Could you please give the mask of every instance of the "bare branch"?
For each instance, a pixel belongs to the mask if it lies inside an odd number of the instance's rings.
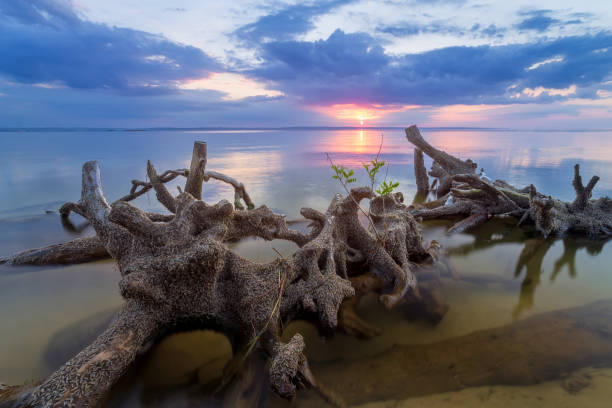
[[[195,199],[202,199],[202,185],[204,178],[204,173],[207,160],[207,146],[206,142],[196,141],[194,144],[191,164],[185,187],[185,191],[191,194]]]
[[[211,178],[227,183],[233,186],[235,191],[236,198],[235,205],[237,209],[241,209],[240,199],[244,200],[244,201],[250,211],[255,208],[255,207],[252,201],[245,188],[244,184],[239,182],[235,179],[219,172],[208,170],[204,172],[204,176],[203,180],[207,182]]]
[[[165,186],[163,180],[158,175],[154,167],[149,160],[147,163],[147,174],[149,178],[150,182],[152,186],[155,190],[158,201],[172,213],[176,213],[176,203],[174,198],[169,192]]]

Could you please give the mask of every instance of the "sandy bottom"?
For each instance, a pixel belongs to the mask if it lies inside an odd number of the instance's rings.
[[[589,368],[575,372],[568,379],[546,382],[531,386],[491,386],[475,387],[456,392],[450,392],[400,400],[390,400],[359,405],[358,408],[412,408],[425,407],[429,408],[462,407],[497,407],[510,408],[539,407],[565,408],[586,407],[595,408],[612,406],[612,368]]]

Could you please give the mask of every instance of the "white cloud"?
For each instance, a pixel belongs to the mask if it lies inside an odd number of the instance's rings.
[[[548,59],[535,63],[529,67],[525,68],[525,70],[529,71],[534,70],[544,65],[564,61],[564,57],[562,56],[558,56]]]
[[[522,93],[532,98],[536,98],[542,94],[546,94],[550,96],[568,96],[576,93],[577,87],[576,85],[572,85],[567,88],[546,88],[542,87],[530,88],[524,88]]]
[[[222,100],[240,100],[248,97],[259,96],[275,97],[284,95],[280,91],[267,89],[261,84],[238,74],[228,73],[213,73],[209,78],[196,79],[183,82],[178,87],[185,90],[214,90],[225,94]]]

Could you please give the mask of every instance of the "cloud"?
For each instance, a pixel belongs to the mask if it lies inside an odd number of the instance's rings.
[[[257,42],[284,39],[291,39],[300,34],[305,33],[314,27],[313,21],[315,17],[325,14],[338,7],[351,3],[356,0],[322,0],[313,2],[309,4],[300,3],[286,7],[274,13],[263,16],[254,22],[237,29],[234,34],[241,40],[251,42]]]
[[[318,113],[303,110],[297,105],[288,100],[271,97],[252,97],[239,100],[224,100],[222,92],[206,90],[195,90],[151,96],[145,95],[132,95],[128,97],[116,92],[108,92],[98,89],[86,91],[68,88],[46,88],[34,87],[24,84],[3,85],[0,80],[0,93],[4,94],[0,99],[0,122],[3,127],[182,127],[217,126],[239,127],[244,126],[274,126],[319,125],[329,123],[327,118]]]
[[[532,11],[522,12],[518,14],[527,17],[520,22],[517,26],[520,30],[532,30],[540,32],[544,32],[552,25],[561,22],[557,19],[553,18],[549,16],[552,11],[550,10],[534,10]]]
[[[460,36],[464,36],[468,34],[476,37],[489,38],[494,37],[501,38],[508,29],[501,27],[497,27],[494,23],[484,27],[477,23],[468,28],[461,27],[453,24],[449,24],[444,21],[433,21],[428,23],[418,23],[410,22],[387,26],[381,25],[376,28],[377,32],[391,35],[398,38],[404,38],[424,34],[438,34]]]
[[[448,34],[463,35],[466,30],[454,25],[450,25],[443,22],[435,21],[428,23],[414,23],[412,22],[389,26],[380,26],[375,29],[379,32],[389,34],[398,37],[408,37],[420,34],[432,33],[441,34]]]
[[[349,103],[362,104],[444,105],[449,104],[518,103],[511,96],[525,88],[565,89],[573,85],[577,87],[576,96],[597,98],[595,87],[612,75],[612,53],[608,50],[600,52],[612,43],[612,34],[606,31],[600,34],[558,38],[554,40],[499,46],[449,47],[421,53],[396,56],[385,53],[379,41],[366,33],[346,33],[337,29],[329,38],[312,42],[304,41],[278,41],[266,43],[261,46],[260,56],[264,62],[247,73],[253,77],[270,82],[284,94],[314,105],[329,105]],[[540,93],[536,99],[542,102],[563,98],[562,94]],[[537,69],[527,69],[551,58],[555,63],[540,64]]]
[[[208,76],[211,71],[220,69],[220,65],[200,49],[175,43],[161,36],[127,28],[118,28],[83,20],[75,12],[71,3],[66,1],[32,0],[32,1],[0,2],[0,74],[20,83],[37,84],[45,83],[60,84],[73,88],[84,89],[100,88],[117,90],[130,94],[166,93],[175,90],[178,81]]]

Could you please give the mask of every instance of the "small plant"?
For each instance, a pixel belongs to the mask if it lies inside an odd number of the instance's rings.
[[[357,181],[354,170],[341,165],[337,165],[333,163],[328,154],[328,159],[331,163],[331,167],[335,174],[331,178],[338,180],[345,188],[349,185]],[[366,170],[373,190],[376,183],[376,177],[379,172],[385,165],[385,161],[378,160],[378,156],[369,163],[362,163],[362,167]],[[385,174],[385,179],[375,191],[382,196],[389,195],[399,186],[399,182],[394,182],[387,179]]]
[[[370,188],[376,192],[379,196],[385,196],[389,195],[399,186],[399,182],[394,182],[387,179],[388,170],[389,166],[385,167],[386,173],[383,181],[375,191],[373,186],[376,184],[376,177],[380,171],[385,165],[385,161],[379,160],[379,156],[382,149],[383,139],[383,135],[381,135],[381,140],[378,152],[373,160],[368,163],[362,163],[362,167],[365,169],[370,181]],[[357,181],[354,170],[346,168],[345,166],[335,164],[328,153],[326,153],[327,158],[330,163],[331,167],[334,172],[332,178],[338,180],[349,196],[350,194],[349,185]],[[368,220],[374,233],[380,242],[382,238],[374,226],[374,222],[370,210],[363,209],[359,203],[355,202],[359,210]],[[387,232],[387,227],[385,221],[385,237]]]
[[[354,176],[354,170],[345,167],[341,165],[336,165],[332,163],[330,167],[334,170],[335,174],[333,178],[338,180],[342,183],[346,184],[350,184],[356,181],[356,179]]]
[[[362,163],[362,165],[365,169],[368,174],[369,178],[373,187],[374,183],[375,185],[375,178],[380,169],[381,168],[385,165],[385,161],[378,161],[378,155],[375,159],[370,162],[370,164]]]
[[[394,189],[398,187],[399,186],[399,182],[388,181],[384,180],[376,191],[376,193],[377,193],[382,196],[386,196],[392,193]]]

